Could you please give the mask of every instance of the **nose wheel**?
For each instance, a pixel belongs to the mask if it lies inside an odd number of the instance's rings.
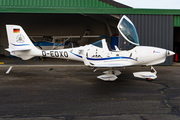
[[[135,72],[133,73],[134,77],[145,79],[148,81],[152,81],[157,78],[156,73],[157,75],[157,71],[151,66],[151,71],[150,72],[146,71],[148,72]]]
[[[150,82],[154,80],[155,79],[147,78],[146,77],[146,81]]]

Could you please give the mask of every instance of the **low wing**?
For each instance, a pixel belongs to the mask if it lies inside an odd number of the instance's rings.
[[[122,67],[132,66],[130,65],[132,64],[127,64],[129,63],[125,64],[112,63],[100,64],[96,64],[90,63],[91,65],[91,67],[98,67],[105,68],[103,67],[109,68]]]

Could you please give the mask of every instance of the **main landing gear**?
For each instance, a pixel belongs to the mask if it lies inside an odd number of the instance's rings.
[[[122,73],[118,70],[114,70],[114,68],[111,68],[107,71],[102,72],[105,74],[103,75],[98,76],[96,77],[104,81],[114,81],[118,78],[116,77]]]

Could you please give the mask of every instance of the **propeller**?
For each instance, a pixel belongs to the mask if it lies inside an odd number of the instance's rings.
[[[175,54],[174,52],[167,50],[166,51],[166,56],[171,56]]]

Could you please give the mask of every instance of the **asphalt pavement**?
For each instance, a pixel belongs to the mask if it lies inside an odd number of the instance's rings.
[[[132,73],[140,71],[149,71],[150,67],[127,67],[126,69],[120,68],[119,69],[122,73],[115,82],[105,82],[96,78],[98,75],[102,75],[106,69],[99,69],[94,73],[92,69],[84,66],[79,63],[70,65],[65,63],[61,65],[38,65],[9,64],[0,65],[0,119],[11,120],[24,120],[37,119],[42,120],[46,119],[73,120],[163,120],[180,120],[180,113],[179,109],[180,105],[180,66],[154,66],[158,73],[157,74],[158,78],[154,81],[148,82],[144,79],[134,78]],[[8,75],[6,73],[10,65],[14,66]]]

